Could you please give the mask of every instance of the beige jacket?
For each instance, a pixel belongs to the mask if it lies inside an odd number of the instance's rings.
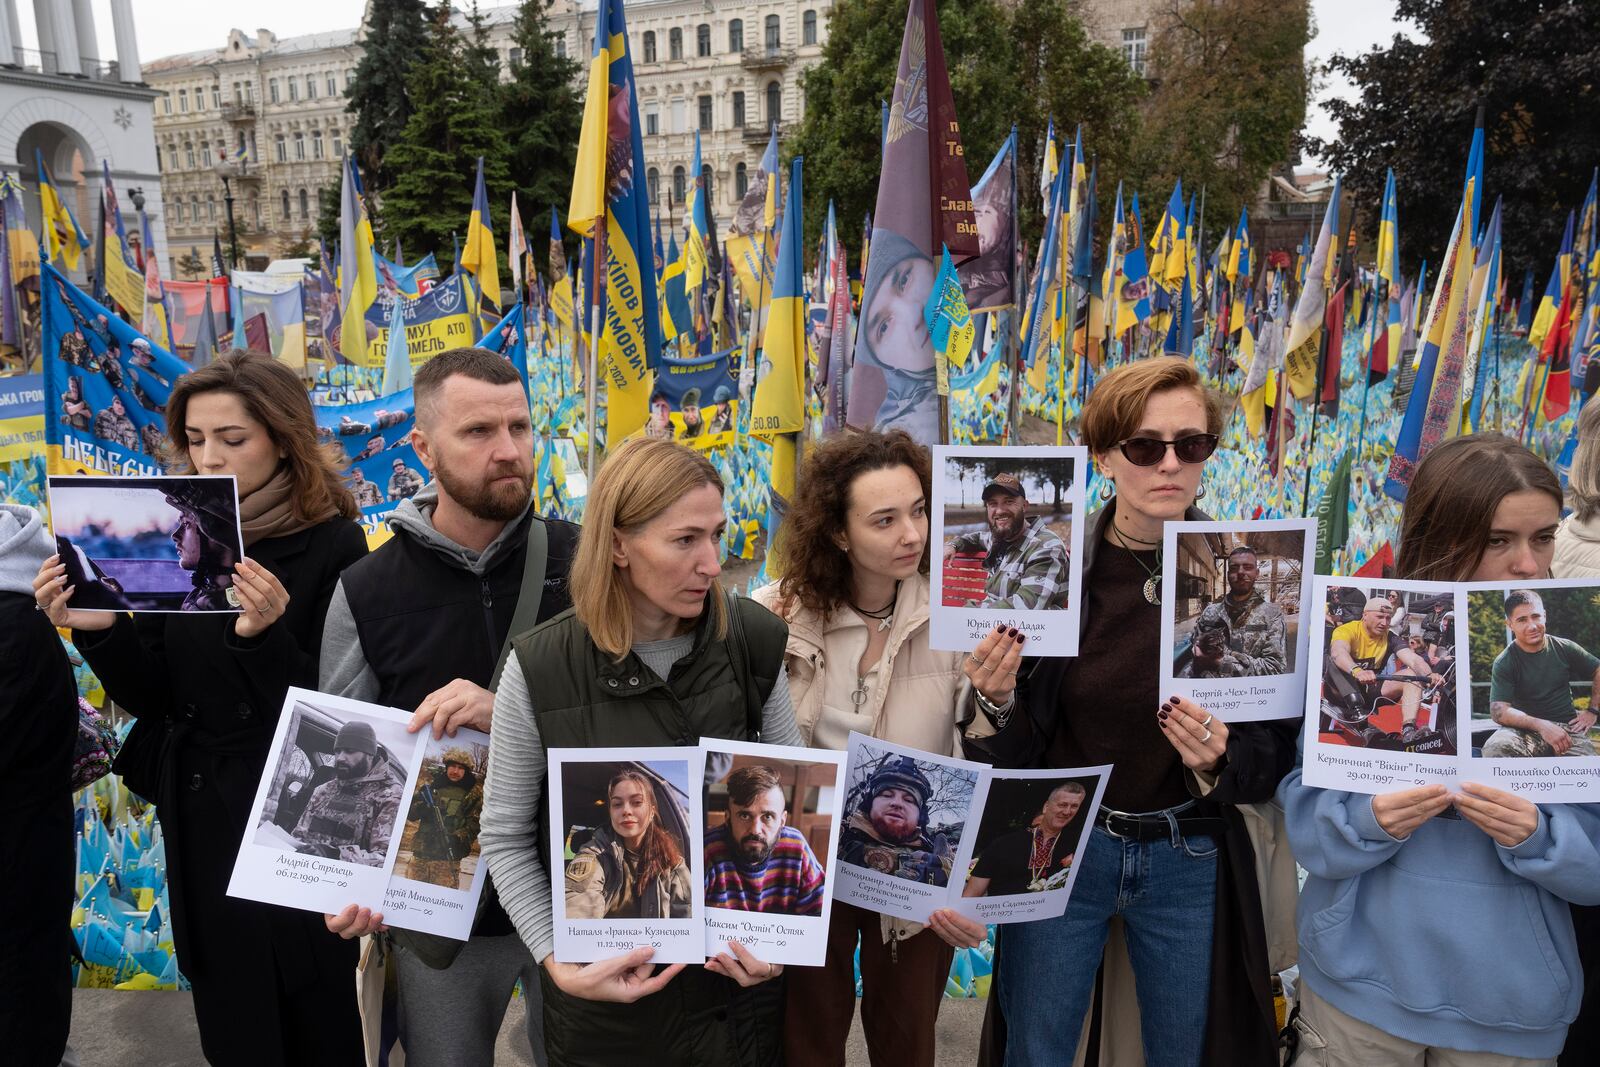
[[[1600,518],[1581,521],[1574,514],[1563,520],[1557,531],[1551,573],[1555,578],[1579,578],[1600,577]]]
[[[889,635],[866,707],[872,712],[872,737],[943,756],[960,755],[961,728],[983,735],[994,731],[986,716],[973,715],[972,689],[962,670],[963,653],[934,651],[930,647],[929,578],[919,574],[901,583]],[[808,746],[823,709],[824,673],[840,653],[836,643],[831,657],[825,619],[795,603],[786,613],[779,600],[776,582],[755,591],[752,598],[787,621],[789,632],[785,662],[797,724]],[[884,939],[909,937],[922,928],[918,924],[883,916]],[[840,662],[837,669],[854,672],[856,664]]]

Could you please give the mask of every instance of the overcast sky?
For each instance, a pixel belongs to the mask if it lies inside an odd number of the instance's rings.
[[[274,0],[269,4],[231,0],[134,0],[141,56],[147,58],[222,46],[231,27],[253,32],[262,21],[281,38],[315,32],[352,27],[360,21],[364,0]],[[1317,27],[1308,48],[1308,58],[1319,63],[1337,52],[1361,52],[1390,39],[1397,29],[1395,0],[1311,0]],[[1348,84],[1325,79],[1317,89],[1307,123],[1308,133],[1326,137],[1335,132],[1319,103],[1329,96],[1348,94]],[[97,34],[101,49],[109,57],[114,50],[108,0],[90,0],[96,12]],[[16,0],[25,47],[36,47],[32,3]],[[479,0],[484,8],[507,6],[496,0]]]

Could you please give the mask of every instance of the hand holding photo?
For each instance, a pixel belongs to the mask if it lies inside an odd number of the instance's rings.
[[[1083,485],[1088,459],[1081,447],[940,446],[935,448],[932,513],[934,547],[941,560],[932,568],[932,643],[936,650],[969,651],[998,624],[1028,635],[1030,655],[1070,656],[1077,652],[1084,510]]]
[[[704,876],[708,959],[727,951],[729,941],[740,941],[759,961],[776,964],[821,965],[825,960],[833,887],[828,872],[838,840],[841,815],[839,781],[846,754],[830,751],[708,739],[702,742],[708,798],[705,813]]]
[[[1465,722],[1471,738],[1464,775],[1498,789],[1542,802],[1575,803],[1600,800],[1600,733],[1596,715],[1600,705],[1600,582],[1546,580],[1506,584],[1472,584],[1465,587],[1466,617],[1461,653],[1468,672]]]
[[[1313,681],[1306,698],[1304,737],[1304,781],[1313,786],[1376,794],[1431,784],[1455,785],[1458,778],[1458,683],[1454,629],[1459,587],[1447,584],[1387,580],[1377,583],[1318,575],[1313,582],[1311,603],[1325,618],[1320,638],[1310,644],[1309,671]]]
[[[643,946],[652,946],[656,963],[698,963],[704,960],[703,904],[699,887],[703,870],[702,787],[699,749],[679,748],[550,749],[549,784],[552,886],[555,920],[555,956],[562,963],[587,963],[618,956]]]
[[[1315,519],[1288,519],[1241,522],[1170,522],[1165,525],[1162,556],[1163,647],[1172,651],[1162,662],[1161,692],[1181,694],[1228,722],[1298,717],[1303,707],[1307,630],[1301,623],[1300,605],[1308,599],[1315,544]]]
[[[53,475],[48,478],[52,527],[73,610],[105,611],[238,613],[243,603],[234,585],[244,552],[234,477],[226,476],[91,477]]]

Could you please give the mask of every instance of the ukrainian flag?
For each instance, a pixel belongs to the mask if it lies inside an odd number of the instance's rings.
[[[65,265],[68,270],[76,269],[83,249],[89,248],[90,242],[79,226],[75,218],[55,189],[39,149],[35,149],[42,213],[49,259]]]
[[[473,278],[479,298],[479,315],[488,314],[499,318],[501,291],[497,257],[483,171],[483,157],[477,159],[477,170],[473,202],[466,230],[466,238],[459,257],[460,266]],[[487,329],[492,324],[484,323],[482,328]]]
[[[1403,280],[1400,270],[1398,246],[1398,212],[1395,176],[1391,168],[1387,174],[1379,228],[1377,259],[1377,267],[1380,278],[1387,283],[1388,304],[1384,338],[1385,368],[1399,358],[1401,338],[1401,303]],[[1369,362],[1369,372],[1376,373],[1373,364]]]
[[[751,433],[770,435],[796,435],[804,425],[803,391],[806,353],[802,221],[802,158],[793,161],[788,197],[762,351],[763,372],[758,381],[752,405]],[[795,486],[795,436],[773,437],[772,490],[784,502],[792,497]],[[769,522],[769,538],[776,532],[774,523]]]
[[[377,298],[377,283],[373,257],[373,241],[371,227],[358,191],[359,179],[355,161],[347,156],[343,170],[340,222],[341,232],[339,282],[339,305],[341,313],[340,355],[348,363],[364,366],[368,364],[368,342],[366,330],[366,313]]]
[[[1236,234],[1229,249],[1226,270],[1232,297],[1229,319],[1230,334],[1237,334],[1243,329],[1252,269],[1247,209],[1242,208]]]
[[[706,212],[706,195],[702,165],[700,134],[696,129],[691,178],[688,187],[688,201],[687,210],[688,228],[683,253],[683,273],[685,290],[690,293],[698,291],[704,283],[707,272],[706,240],[709,227]]]
[[[602,283],[589,300],[599,305],[602,327],[595,341],[598,364],[608,383],[608,443],[618,443],[642,429],[647,421],[651,370],[660,359],[662,343],[655,280],[640,266],[650,255],[650,219],[643,181],[645,169],[641,127],[622,0],[600,0],[568,220],[569,228],[595,242],[594,253]]]

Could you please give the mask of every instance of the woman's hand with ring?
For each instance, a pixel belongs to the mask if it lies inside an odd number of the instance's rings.
[[[44,561],[32,584],[36,606],[44,612],[52,625],[84,631],[97,631],[110,628],[115,622],[117,613],[106,611],[79,610],[70,608],[69,602],[76,589],[67,585],[66,565],[61,561],[59,555],[52,555]]]
[[[1184,765],[1194,771],[1212,772],[1219,767],[1225,755],[1229,732],[1227,725],[1214,717],[1202,707],[1182,697],[1173,696],[1163,703],[1158,715],[1163,734],[1178,753]]]
[[[1013,695],[1026,637],[1014,628],[996,626],[963,661],[963,671],[976,690],[993,704],[1004,705]]]
[[[236,564],[233,586],[243,609],[234,622],[234,633],[241,638],[252,638],[263,632],[285,613],[290,596],[280,581],[271,571],[250,559],[245,559]]]

